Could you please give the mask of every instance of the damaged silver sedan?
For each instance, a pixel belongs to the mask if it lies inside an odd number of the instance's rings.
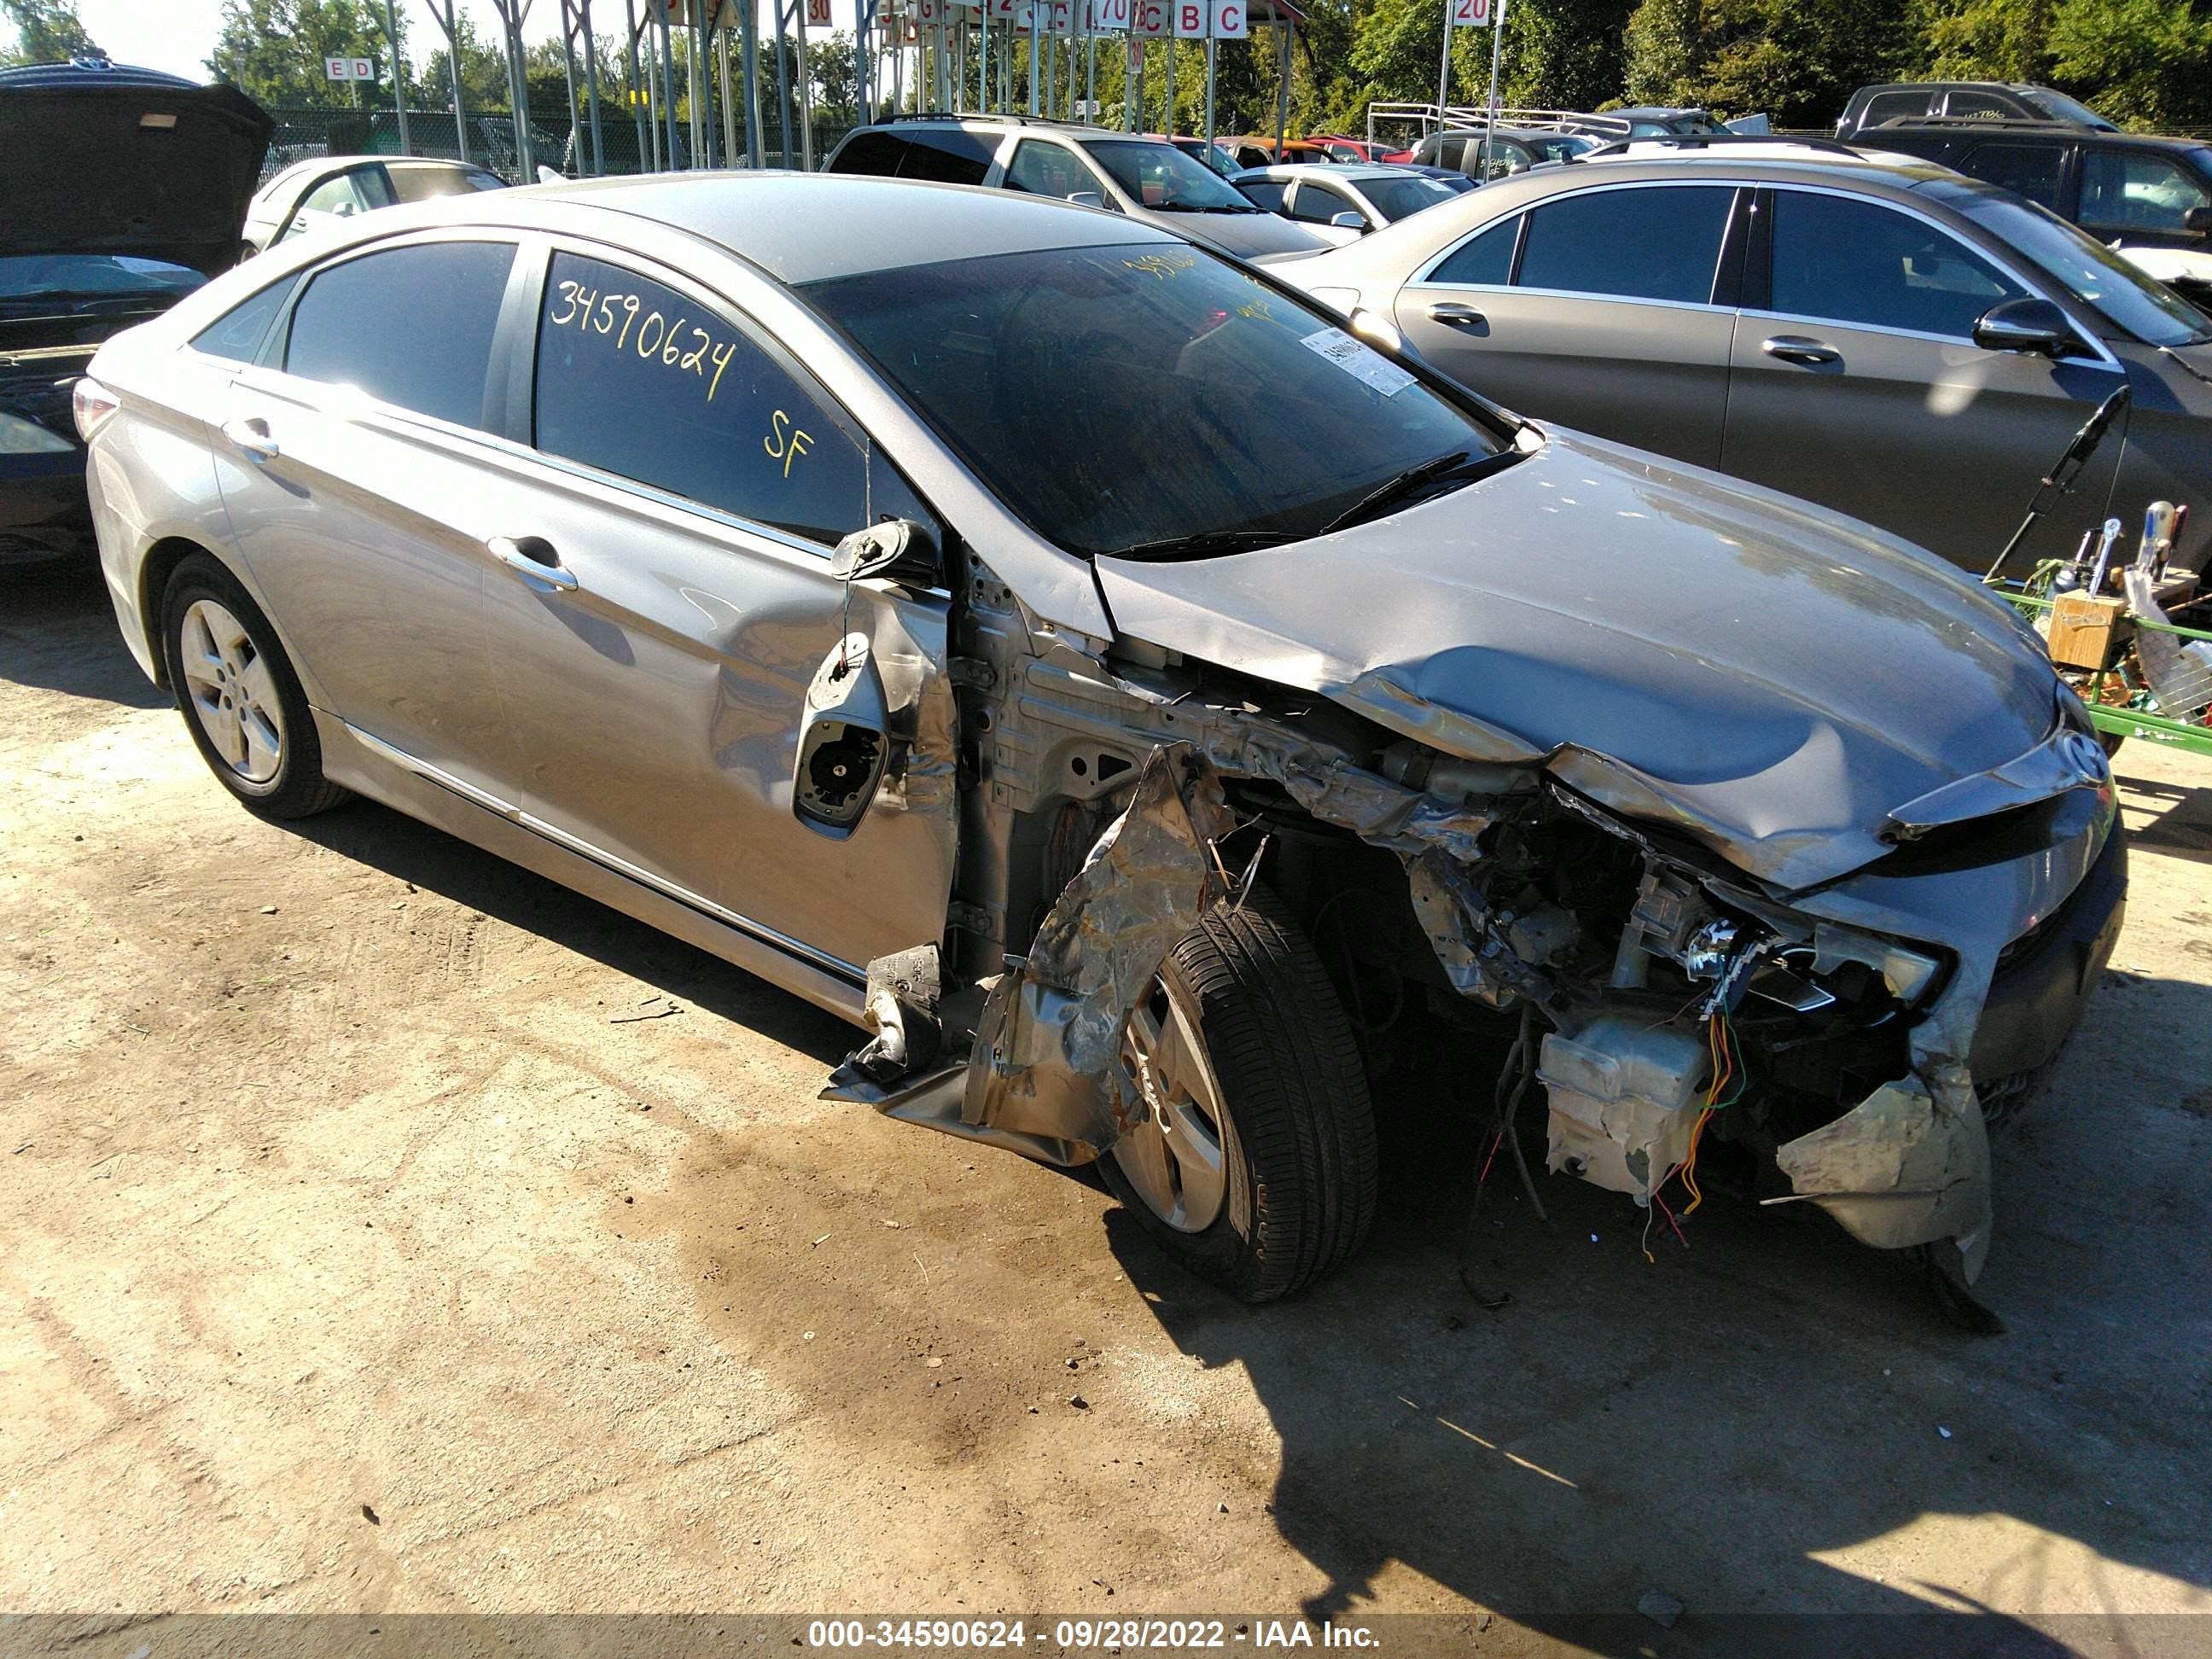
[[[1867,1244],[1919,1252],[1960,1310],[1992,1236],[1989,1125],[2023,1099],[2075,1023],[2118,929],[2125,874],[2108,769],[2082,710],[2003,607],[1915,548],[1783,497],[1498,410],[1256,272],[1120,217],[998,193],[872,179],[763,176],[602,182],[407,208],[264,258],[103,349],[79,398],[104,567],[125,637],[221,781],[250,809],[293,817],[365,793],[590,893],[841,1013],[870,1032],[829,1085],[838,1098],[1105,1178],[1178,1259],[1253,1300],[1293,1291],[1357,1249],[1376,1207],[1376,1078],[1402,1049],[1472,1034],[1494,1058],[1455,1082],[1506,1130],[1541,1107],[1547,1167],[1657,1206],[1717,1168],[1766,1202],[1816,1204]]]

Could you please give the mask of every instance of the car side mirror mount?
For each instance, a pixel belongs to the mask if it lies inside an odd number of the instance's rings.
[[[2075,342],[2075,334],[2065,313],[2053,302],[2042,298],[2023,297],[2001,302],[1984,313],[1972,328],[1974,343],[1984,349],[2042,356],[2054,359],[2064,356]]]
[[[1349,210],[1334,214],[1328,222],[1333,228],[1349,229],[1364,233],[1370,228],[1364,216],[1357,212]]]
[[[2184,217],[2184,228],[2188,231],[2199,234],[2212,233],[2212,206],[2200,206],[2187,210]]]
[[[1066,199],[1072,204],[1095,209],[1103,209],[1106,204],[1103,196],[1097,191],[1079,191],[1071,193]]]
[[[927,526],[910,520],[891,519],[850,533],[840,541],[830,556],[830,575],[842,582],[876,577],[911,588],[939,586],[943,578],[940,553],[934,533]]]
[[[868,810],[884,774],[890,739],[890,721],[884,688],[866,636],[855,631],[842,637],[821,665],[810,684],[802,716],[792,794],[793,814],[811,830],[836,841],[849,837]]]

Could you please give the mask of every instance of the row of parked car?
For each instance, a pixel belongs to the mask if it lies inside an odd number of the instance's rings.
[[[1474,1099],[1544,1103],[1547,1166],[1652,1206],[1689,1162],[1718,1188],[1814,1203],[1866,1244],[1909,1251],[1962,1317],[1992,1235],[1988,1119],[2022,1097],[2075,1024],[2118,929],[2126,876],[2109,770],[2085,712],[2008,606],[1905,539],[1975,564],[1990,550],[1972,515],[2025,501],[2011,472],[2118,384],[2136,388],[2083,504],[2203,477],[2212,347],[2197,313],[2042,209],[1948,170],[1838,149],[1731,145],[1705,135],[1540,167],[1437,202],[1336,250],[1260,247],[1299,230],[1165,142],[1021,120],[924,118],[863,128],[816,174],[675,174],[449,196],[334,218],[215,276],[102,310],[62,281],[19,290],[19,315],[76,337],[9,354],[13,385],[66,386],[69,413],[12,418],[71,443],[121,634],[221,785],[249,811],[290,820],[368,795],[603,900],[840,1014],[867,1033],[829,1089],[893,1117],[1059,1164],[1093,1164],[1171,1255],[1255,1301],[1294,1291],[1356,1250],[1377,1208],[1375,1078],[1448,1043],[1505,1068]],[[4,221],[52,258],[231,265],[264,134],[230,93],[111,85],[106,212]],[[52,180],[72,164],[0,92],[0,141]],[[168,144],[199,190],[179,232]]]

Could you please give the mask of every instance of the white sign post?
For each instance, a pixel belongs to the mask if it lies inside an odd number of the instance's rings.
[[[1454,27],[1487,27],[1492,33],[1492,59],[1479,178],[1486,179],[1492,134],[1498,118],[1499,70],[1505,0],[1447,0],[1446,20],[1440,71],[1436,131],[1442,133],[1446,122],[1445,111],[1449,105],[1451,69],[1450,44]]]

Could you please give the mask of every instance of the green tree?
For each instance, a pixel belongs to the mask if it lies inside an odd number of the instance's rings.
[[[816,118],[826,125],[850,125],[858,120],[858,82],[853,37],[849,32],[840,30],[822,40],[810,40],[806,54],[814,93]]]
[[[263,104],[281,106],[345,105],[375,97],[374,90],[329,81],[324,59],[337,56],[374,58],[385,69],[384,97],[388,98],[392,64],[380,0],[225,0],[216,46],[206,62],[210,73],[231,80]],[[404,71],[405,27],[402,20],[400,61]]]
[[[0,19],[13,24],[16,38],[14,47],[0,47],[0,67],[64,62],[79,55],[98,55],[100,50],[90,38],[77,15],[74,0],[0,0]]]
[[[1699,0],[1644,0],[1630,16],[1626,29],[1625,102],[1630,105],[1674,105],[1704,60],[1701,40]]]
[[[510,100],[504,53],[492,42],[486,40],[465,12],[455,16],[463,96],[469,109],[504,108]],[[451,63],[454,54],[452,46],[441,44],[428,60],[420,79],[421,97],[441,106],[450,100],[452,90]]]
[[[2048,43],[2051,77],[2060,88],[2084,97],[2110,119],[2140,128],[2169,129],[2212,121],[2212,21],[2200,16],[2190,0],[2061,0],[2051,15]]]

